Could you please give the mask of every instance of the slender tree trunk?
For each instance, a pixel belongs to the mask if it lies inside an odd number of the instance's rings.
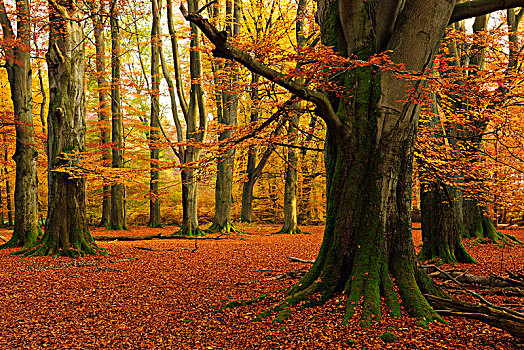
[[[231,213],[233,198],[233,186],[234,158],[235,154],[234,150],[227,150],[222,152],[218,160],[218,168],[215,191],[215,216],[212,224],[208,229],[209,232],[224,232],[229,233],[236,231],[232,224]],[[237,123],[237,114],[239,98],[238,85],[238,68],[228,60],[226,67],[228,70],[227,77],[222,77],[222,82],[221,105],[221,113],[218,113],[219,118],[218,122],[226,126],[235,126]],[[226,31],[229,36],[235,36],[239,34],[240,25],[240,0],[226,0]],[[232,131],[229,129],[220,133],[219,137],[219,141],[224,141],[232,137]]]
[[[189,105],[184,93],[177,35],[173,20],[173,7],[172,0],[167,0],[167,19],[173,55],[175,75],[176,91],[186,126],[185,139],[190,145],[173,148],[174,153],[178,155],[181,165],[183,221],[180,230],[174,233],[175,235],[192,236],[199,236],[205,234],[199,227],[197,214],[198,204],[198,169],[194,169],[194,165],[199,159],[201,149],[196,144],[205,140],[207,131],[207,114],[202,86],[202,63],[200,49],[200,31],[196,25],[191,24],[190,61],[190,72],[191,88],[189,94]],[[172,111],[177,133],[178,142],[184,142],[182,124],[178,117],[175,93],[175,86],[168,73],[166,64],[161,53],[163,72],[169,87]],[[197,11],[199,7],[199,0],[189,0],[188,5],[189,11]]]
[[[17,23],[16,44],[6,49],[5,66],[7,70],[14,110],[14,118],[16,134],[16,148],[13,158],[16,164],[16,172],[14,198],[15,204],[14,230],[11,239],[0,247],[0,248],[15,247],[34,247],[41,232],[38,222],[38,200],[37,155],[33,123],[33,115],[31,59],[30,45],[31,37],[31,23],[29,5],[29,1],[21,0],[16,3]],[[0,21],[2,26],[4,40],[15,39],[11,25],[6,13],[3,1],[0,1]]]
[[[99,102],[98,111],[98,118],[101,124],[101,137],[100,142],[103,149],[102,160],[104,166],[108,166],[111,161],[111,151],[109,147],[111,140],[109,121],[110,117],[110,107],[108,101],[108,91],[109,85],[106,77],[105,64],[106,66],[105,57],[104,22],[101,13],[104,13],[103,1],[99,9],[99,13],[94,15],[94,30],[96,54],[96,69],[98,89],[98,98]],[[108,227],[111,219],[111,185],[104,183],[103,188],[102,211],[101,220],[98,227]]]
[[[2,195],[2,191],[0,187],[0,226],[1,228],[5,228],[6,227],[5,223],[4,212],[4,205]]]
[[[4,168],[4,170],[6,177],[5,185],[6,191],[6,201],[7,209],[8,225],[9,227],[13,227],[13,215],[12,206],[11,191],[11,187],[9,179],[7,179],[8,173],[6,168]],[[5,153],[5,162],[7,162],[7,150]]]
[[[26,255],[56,255],[79,256],[87,253],[94,254],[100,249],[93,240],[87,227],[86,210],[86,178],[81,176],[71,177],[69,173],[61,170],[76,166],[77,162],[81,161],[85,150],[85,131],[84,54],[82,22],[77,20],[83,17],[82,2],[70,1],[62,1],[57,6],[50,6],[50,22],[49,47],[46,57],[49,75],[50,103],[48,118],[48,143],[47,147],[48,157],[48,212],[45,233],[36,248],[27,251]]]
[[[152,0],[152,9],[153,21],[151,29],[151,115],[149,137],[150,152],[151,160],[150,165],[151,169],[150,174],[150,215],[148,227],[162,227],[161,222],[159,183],[159,177],[160,173],[158,169],[159,152],[158,143],[160,136],[160,125],[159,96],[160,74],[159,70],[160,58],[160,12],[161,0]]]
[[[298,152],[296,148],[288,147],[288,151],[285,178],[284,201],[284,221],[282,229],[277,233],[286,233],[290,234],[303,233],[298,227],[297,210],[297,198],[298,176]],[[297,138],[296,134],[298,129],[294,126],[298,124],[298,111],[295,109],[299,107],[297,103],[291,111],[290,121],[288,128],[288,134],[292,136],[288,140],[289,144],[295,145]]]
[[[243,183],[242,192],[241,221],[250,223],[254,221],[253,214],[253,193],[255,181],[256,179],[252,175],[256,167],[257,156],[255,146],[250,145],[248,149],[248,158],[246,167],[247,181]],[[254,123],[258,122],[259,118],[258,105],[260,101],[260,98],[257,85],[260,79],[259,75],[253,73],[251,81],[251,94],[250,92],[251,103],[253,104],[252,111],[250,114],[250,122]]]
[[[111,0],[110,16],[111,36],[111,69],[112,73],[111,92],[112,130],[112,167],[116,169],[123,169],[123,128],[121,108],[120,89],[120,39],[118,17],[118,0]],[[123,184],[119,183],[115,183],[111,185],[111,220],[108,229],[117,230],[127,229],[124,212],[124,193]]]

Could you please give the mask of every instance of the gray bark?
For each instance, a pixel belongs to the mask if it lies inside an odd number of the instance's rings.
[[[110,116],[110,109],[108,101],[108,89],[109,87],[105,67],[105,53],[104,24],[102,13],[104,13],[104,5],[103,1],[98,9],[98,13],[94,14],[94,31],[96,55],[96,69],[98,89],[98,97],[99,103],[97,112],[99,121],[101,122],[101,134],[100,143],[103,148],[103,153],[102,158],[104,166],[109,166],[111,159],[111,152],[109,148],[111,138],[109,122]],[[102,213],[99,227],[108,227],[111,219],[111,185],[104,183],[103,188],[102,209]]]
[[[33,113],[31,59],[30,45],[31,39],[31,23],[29,5],[29,1],[22,0],[16,2],[17,24],[16,38],[5,9],[4,2],[0,0],[0,23],[2,27],[4,41],[17,40],[15,44],[5,50],[5,67],[7,71],[14,111],[14,119],[16,134],[16,148],[13,157],[16,164],[16,172],[14,198],[15,203],[14,228],[13,234],[10,240],[0,247],[30,247],[34,246],[41,231],[38,222],[38,200],[37,155],[33,123]],[[10,200],[8,196],[8,204],[10,207]],[[7,181],[6,186],[10,186]]]
[[[235,230],[231,222],[231,212],[233,200],[233,184],[234,162],[235,151],[226,147],[218,159],[218,168],[215,191],[215,214],[212,225],[208,230],[212,232],[220,231],[229,232]],[[237,123],[237,114],[239,98],[238,87],[238,68],[229,61],[224,65],[228,71],[227,76],[221,76],[219,80],[221,84],[221,98],[217,107],[220,111],[218,114],[218,122],[227,126],[235,126]],[[240,8],[241,4],[239,0],[226,0],[226,27],[225,31],[230,36],[235,36],[239,34],[240,26]],[[232,137],[232,131],[229,129],[220,133],[219,137],[219,141],[225,142]]]
[[[171,0],[167,0],[167,16],[169,33],[171,38],[175,74],[175,83],[173,83],[168,71],[166,62],[161,51],[162,70],[168,84],[171,102],[171,106],[177,134],[178,142],[189,141],[189,145],[173,147],[173,152],[178,156],[181,166],[182,193],[183,220],[180,230],[174,234],[186,236],[199,236],[203,234],[198,222],[198,170],[194,168],[194,163],[199,160],[201,149],[195,144],[205,140],[207,129],[207,113],[204,101],[204,96],[201,84],[202,70],[201,54],[198,48],[200,44],[200,32],[196,25],[191,25],[192,34],[190,56],[190,71],[191,87],[189,93],[189,105],[186,99],[183,85],[177,35],[173,21],[173,5]],[[185,140],[181,122],[178,115],[175,93],[177,95],[186,125]],[[199,0],[192,0],[187,2],[191,11],[196,11],[199,7]]]
[[[149,142],[151,161],[150,165],[151,169],[150,174],[150,217],[148,227],[161,227],[160,197],[159,188],[160,173],[158,169],[158,163],[160,150],[157,144],[160,137],[160,113],[159,96],[160,74],[159,70],[160,58],[160,14],[161,0],[152,0],[152,13],[153,21],[151,29],[151,115],[149,137]]]
[[[27,255],[57,255],[78,256],[87,253],[94,254],[100,249],[92,239],[87,226],[86,211],[86,178],[80,175],[73,177],[68,173],[59,170],[74,168],[82,159],[85,148],[85,131],[84,55],[82,23],[77,20],[82,17],[82,3],[70,0],[57,3],[51,0],[49,46],[46,56],[49,76],[50,104],[48,118],[48,142],[47,146],[48,160],[48,212],[44,236],[35,249],[27,251]]]
[[[110,11],[111,41],[111,70],[112,74],[111,89],[112,134],[111,140],[113,144],[112,151],[112,167],[116,169],[123,169],[123,126],[121,109],[120,86],[120,39],[118,17],[118,9],[117,0],[111,0]],[[108,229],[117,230],[127,229],[125,217],[124,200],[124,189],[121,183],[117,182],[111,185],[111,219]]]

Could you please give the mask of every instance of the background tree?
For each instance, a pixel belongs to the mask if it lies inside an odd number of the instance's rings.
[[[233,195],[234,149],[227,149],[222,152],[218,159],[218,168],[215,191],[215,215],[212,224],[208,229],[209,232],[224,232],[229,233],[235,230],[231,221],[231,212]],[[220,98],[216,101],[217,105],[217,121],[225,126],[235,126],[237,123],[237,118],[239,98],[238,86],[239,82],[239,71],[235,63],[225,61],[223,68],[219,65],[215,70],[215,73],[221,76],[215,79],[216,88],[220,91],[215,95]],[[241,0],[226,0],[225,7],[225,31],[229,37],[236,36],[240,33]],[[219,141],[224,141],[232,138],[232,130],[229,128],[219,134]]]
[[[98,118],[101,124],[101,132],[100,143],[103,150],[102,158],[104,167],[110,164],[111,157],[111,151],[108,146],[111,141],[111,134],[110,127],[108,123],[110,118],[110,109],[108,101],[108,92],[109,86],[106,71],[105,54],[106,56],[104,32],[105,24],[105,2],[101,1],[98,8],[91,9],[97,11],[93,15],[94,34],[96,55],[96,73],[98,88],[98,102],[99,104],[97,108]],[[103,227],[109,227],[111,216],[111,188],[110,184],[104,183],[103,188],[102,213],[100,222],[98,226]]]
[[[160,199],[159,192],[159,162],[158,164],[160,150],[158,143],[160,136],[160,103],[159,105],[160,83],[161,78],[159,70],[160,62],[160,55],[161,43],[160,30],[161,0],[151,0],[152,8],[151,43],[151,110],[149,140],[151,152],[150,189],[150,215],[148,227],[161,227]]]
[[[205,140],[207,132],[207,116],[204,92],[202,86],[202,59],[200,49],[200,32],[195,24],[191,26],[191,34],[189,56],[190,89],[189,94],[189,104],[187,100],[183,85],[182,71],[183,69],[180,58],[177,32],[174,25],[172,0],[167,0],[166,13],[173,57],[173,61],[175,82],[172,81],[163,52],[160,51],[163,73],[169,88],[171,107],[176,129],[177,141],[186,144],[172,147],[180,162],[182,186],[182,223],[180,229],[176,234],[187,236],[200,236],[204,232],[199,228],[198,217],[198,177],[199,171],[195,166],[202,152],[200,144]],[[182,123],[179,119],[176,100],[177,96],[180,103],[180,108],[182,112],[186,126],[184,139]],[[192,0],[187,3],[194,12],[199,8],[199,0]]]
[[[123,129],[120,90],[120,39],[118,17],[119,10],[118,7],[118,0],[111,0],[110,9],[111,45],[111,70],[112,74],[111,89],[112,134],[112,167],[116,169],[123,169]],[[117,181],[111,185],[111,220],[108,229],[117,230],[127,229],[125,218],[124,195],[124,189],[122,184]]]
[[[33,122],[32,80],[31,65],[31,23],[29,1],[24,0],[16,2],[16,15],[17,19],[16,38],[3,0],[0,3],[0,23],[2,27],[3,39],[9,46],[5,48],[5,67],[7,71],[11,90],[11,97],[14,109],[14,119],[16,134],[16,148],[13,158],[16,164],[16,176],[14,198],[15,208],[14,231],[10,240],[4,244],[0,248],[15,247],[23,246],[28,248],[34,246],[41,231],[38,222],[38,194],[37,161],[38,156],[35,141]],[[11,200],[8,196],[8,205]]]

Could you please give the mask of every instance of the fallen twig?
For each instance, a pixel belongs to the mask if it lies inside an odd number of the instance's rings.
[[[288,257],[291,261],[304,263],[308,263],[312,264],[316,261],[314,260],[305,260],[300,258],[294,257]]]

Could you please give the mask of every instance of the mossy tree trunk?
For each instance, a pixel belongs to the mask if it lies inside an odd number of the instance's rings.
[[[160,150],[158,144],[160,136],[160,112],[159,97],[160,75],[159,69],[160,61],[160,14],[161,0],[152,0],[152,14],[153,20],[151,30],[151,114],[149,136],[150,158],[151,156],[150,168],[150,213],[148,227],[162,227],[161,223],[160,200],[159,186],[160,174],[158,161],[159,161]]]
[[[237,49],[215,28],[201,17],[183,10],[184,18],[198,24],[215,46],[214,55],[235,59],[255,72],[279,84],[298,96],[317,104],[317,112],[325,121],[328,129],[325,146],[327,182],[327,218],[323,241],[315,263],[300,281],[293,287],[285,304],[279,305],[280,310],[287,304],[295,304],[319,292],[321,300],[326,300],[339,291],[348,295],[345,321],[354,314],[356,306],[362,301],[362,324],[368,326],[381,316],[380,297],[384,296],[391,313],[399,316],[400,309],[394,286],[398,287],[403,304],[409,312],[427,322],[438,317],[423,295],[424,291],[436,295],[442,294],[417,264],[411,232],[411,182],[414,138],[417,130],[419,106],[406,94],[420,91],[422,81],[405,80],[375,66],[362,67],[342,70],[332,77],[348,94],[326,94],[306,87],[255,60],[247,53]],[[469,2],[459,7],[454,1],[429,2],[424,0],[392,1],[366,1],[318,0],[317,19],[320,25],[323,44],[330,46],[341,56],[367,61],[375,54],[391,50],[389,57],[393,62],[402,63],[407,71],[422,72],[430,67],[438,48],[448,22],[462,19],[480,9]],[[493,11],[493,7],[480,6],[483,11]]]
[[[44,236],[35,248],[27,251],[26,255],[65,255],[74,257],[88,253],[93,254],[100,250],[93,240],[87,227],[86,210],[86,178],[80,175],[71,176],[67,169],[75,167],[85,151],[85,135],[86,129],[85,114],[84,65],[84,38],[82,24],[79,19],[83,17],[81,1],[62,1],[51,6],[50,17],[49,49],[46,55],[49,75],[50,106],[48,116],[48,141],[47,145],[48,161],[48,212]]]
[[[236,230],[232,224],[231,212],[233,201],[233,184],[234,164],[235,150],[226,148],[221,154],[218,160],[218,167],[215,191],[215,213],[213,221],[211,225],[207,230],[210,232],[222,232],[229,233]],[[239,73],[238,69],[233,62],[227,61],[222,68],[226,71],[219,70],[220,77],[216,79],[220,84],[221,93],[216,95],[221,97],[217,104],[219,111],[217,114],[219,123],[227,127],[237,125],[237,120],[239,97],[240,95],[238,91]],[[241,0],[226,0],[225,6],[226,6],[226,31],[230,37],[240,34]],[[229,128],[219,134],[219,141],[225,142],[232,137],[232,130]]]
[[[423,244],[418,256],[420,260],[438,259],[445,263],[475,263],[475,261],[467,252],[462,244],[460,226],[455,208],[457,204],[455,201],[455,191],[438,178],[427,165],[424,159],[418,158],[420,182],[421,218],[422,238]],[[433,101],[429,120],[426,126],[432,130],[437,130],[444,127],[441,122],[435,94],[432,94]],[[432,135],[436,143],[443,145],[444,141],[439,138],[445,137],[436,132]]]
[[[103,1],[97,9],[97,13],[93,14],[94,26],[95,47],[96,51],[96,75],[98,87],[98,96],[99,104],[97,109],[98,119],[101,124],[101,135],[100,142],[102,149],[102,159],[104,167],[110,165],[111,161],[111,151],[110,149],[111,135],[109,123],[110,115],[110,107],[108,101],[108,91],[109,87],[106,70],[104,27],[104,18],[102,14],[105,12]],[[111,188],[110,184],[104,183],[103,188],[102,213],[99,227],[108,227],[110,222],[111,214]]]
[[[421,198],[422,232],[422,239],[423,243],[422,248],[418,256],[420,260],[438,259],[445,263],[475,263],[475,261],[467,252],[461,242],[461,231],[455,215],[453,198],[450,190],[447,185],[438,180],[434,180],[427,184],[421,184],[420,194]]]
[[[123,127],[121,107],[120,88],[120,40],[118,14],[118,0],[111,0],[110,9],[111,45],[111,70],[112,74],[111,87],[111,101],[112,123],[112,167],[116,169],[123,169]],[[124,198],[124,192],[123,185],[117,178],[117,182],[111,185],[111,220],[108,229],[115,230],[122,230],[127,228],[125,217]]]
[[[4,2],[0,0],[0,23],[2,27],[3,39],[11,44],[5,49],[5,67],[7,71],[14,111],[14,119],[16,135],[16,148],[13,157],[16,164],[16,172],[14,198],[15,206],[14,229],[11,239],[0,247],[0,248],[17,247],[31,247],[35,245],[41,232],[38,222],[38,203],[37,152],[35,142],[33,122],[33,113],[31,59],[30,45],[31,39],[31,23],[29,5],[29,0],[16,1],[17,28],[15,37],[11,22],[8,18]],[[7,201],[10,205],[10,197]]]

